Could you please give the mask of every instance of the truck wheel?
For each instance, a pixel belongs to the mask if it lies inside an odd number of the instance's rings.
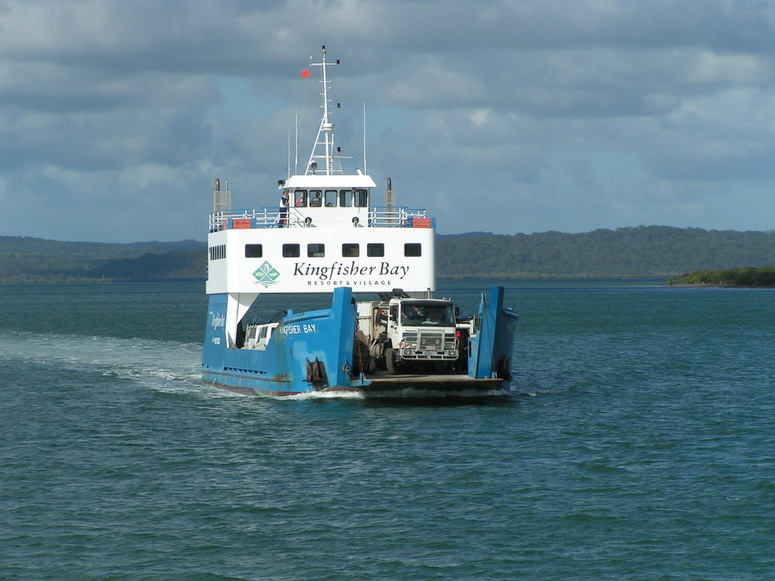
[[[394,375],[400,374],[400,365],[396,360],[393,348],[387,348],[385,351],[385,357],[386,367],[389,374]]]

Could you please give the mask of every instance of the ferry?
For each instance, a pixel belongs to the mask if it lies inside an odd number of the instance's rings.
[[[474,315],[461,318],[460,308],[449,299],[435,297],[435,219],[425,209],[397,206],[389,177],[382,197],[364,168],[344,172],[343,157],[333,135],[330,68],[340,63],[327,61],[325,45],[319,62],[311,62],[301,76],[308,76],[313,68],[319,68],[322,118],[304,171],[292,172],[278,183],[278,206],[233,210],[227,181],[223,190],[216,178],[209,224],[206,292],[209,298],[202,362],[203,380],[235,391],[277,396],[326,392],[396,393],[397,389],[457,393],[503,393],[509,391],[517,313],[504,306],[504,288],[496,285],[484,291]],[[282,300],[282,308],[273,317],[261,313],[260,304],[265,299]],[[325,301],[314,308],[305,308],[313,294]]]

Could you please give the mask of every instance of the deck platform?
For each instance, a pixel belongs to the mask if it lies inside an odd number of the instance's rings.
[[[363,387],[354,383],[353,387],[365,393],[379,391],[392,391],[408,389],[452,392],[473,391],[499,391],[509,388],[509,382],[501,378],[491,378],[477,379],[459,374],[440,374],[436,375],[420,374],[406,374],[392,375],[378,372],[373,374],[366,374],[365,379],[371,383]]]

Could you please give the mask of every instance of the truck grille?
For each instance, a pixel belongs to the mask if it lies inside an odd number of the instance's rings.
[[[408,332],[404,334],[402,343],[403,343],[401,351],[404,358],[413,359],[453,359],[457,358],[456,344],[454,333],[446,333],[442,330],[437,329],[431,330],[424,329],[419,332]]]
[[[442,350],[442,338],[441,334],[428,335],[424,333],[420,335],[420,343],[419,348],[422,350]]]

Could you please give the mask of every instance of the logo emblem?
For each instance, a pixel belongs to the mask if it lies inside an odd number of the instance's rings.
[[[267,260],[253,273],[254,278],[264,287],[268,287],[276,283],[276,279],[281,275]]]

